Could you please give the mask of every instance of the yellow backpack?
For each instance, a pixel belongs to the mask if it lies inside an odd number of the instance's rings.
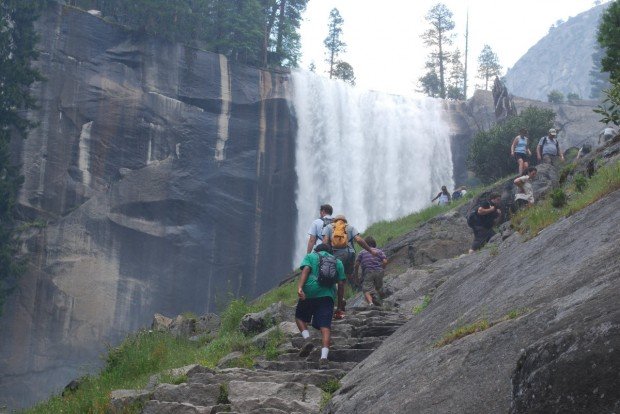
[[[332,248],[339,249],[346,248],[348,243],[347,224],[344,220],[338,220],[332,223],[333,229],[331,240],[330,239]]]

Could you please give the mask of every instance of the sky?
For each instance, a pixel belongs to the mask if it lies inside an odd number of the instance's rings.
[[[347,44],[347,51],[339,58],[351,64],[355,72],[357,87],[402,95],[413,95],[418,88],[417,79],[424,74],[424,65],[428,52],[419,36],[429,27],[424,16],[438,1],[428,0],[309,0],[301,28],[302,56],[300,67],[305,70],[314,62],[317,73],[326,76],[325,49],[323,41],[327,35],[328,19],[331,9],[337,8],[344,20],[342,40]],[[477,70],[477,59],[484,45],[488,44],[498,56],[502,68],[502,74],[543,37],[548,33],[550,26],[561,20],[566,20],[594,7],[594,0],[443,0],[444,4],[453,12],[455,43],[464,55],[466,20],[469,13],[468,96],[474,92],[470,85],[481,82],[475,78]]]

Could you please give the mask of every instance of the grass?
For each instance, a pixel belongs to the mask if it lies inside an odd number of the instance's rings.
[[[340,381],[332,378],[325,382],[319,385],[319,387],[322,391],[320,406],[321,412],[325,408],[331,399],[333,395],[341,386]]]
[[[459,339],[474,333],[483,331],[489,328],[491,325],[487,319],[482,319],[471,324],[465,325],[455,329],[449,332],[442,337],[439,341],[435,343],[434,347],[437,348],[442,347],[451,343]]]
[[[412,309],[413,315],[417,315],[423,311],[430,304],[431,298],[429,295],[425,295],[421,304],[416,306]]]
[[[567,196],[567,202],[562,208],[554,208],[551,199],[546,199],[529,208],[520,211],[512,217],[512,221],[513,225],[519,232],[533,236],[537,234],[542,230],[562,218],[567,217],[587,207],[606,195],[616,190],[620,189],[620,161],[614,164],[605,166],[600,168],[587,182],[583,187],[581,192],[572,190],[568,184],[563,190]]]
[[[416,227],[429,220],[471,201],[476,195],[480,193],[481,189],[475,189],[467,192],[465,196],[456,201],[444,206],[434,205],[417,212],[393,221],[381,221],[373,224],[365,230],[363,234],[372,235],[376,241],[378,246],[382,246],[393,239],[409,232]]]
[[[125,340],[120,346],[110,349],[106,361],[106,365],[99,375],[93,376],[86,376],[81,379],[79,387],[76,391],[67,393],[65,397],[58,395],[29,409],[26,413],[39,414],[59,413],[72,414],[95,413],[105,413],[109,403],[109,393],[116,389],[132,389],[145,387],[150,376],[162,371],[194,363],[200,359],[201,353],[199,345],[186,339],[176,338],[168,333],[158,332],[140,331]]]

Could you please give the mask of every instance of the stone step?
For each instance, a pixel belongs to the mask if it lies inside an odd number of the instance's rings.
[[[161,384],[156,387],[151,398],[152,400],[156,400],[162,402],[170,402],[187,403],[196,406],[213,406],[217,405],[221,394],[220,384],[183,383],[178,385],[166,384]]]
[[[253,370],[242,368],[231,368],[215,372],[197,372],[188,377],[188,383],[217,384],[224,384],[234,380],[242,380],[248,382],[264,382],[264,381],[281,383],[288,382],[293,382],[305,384],[310,384],[318,386],[334,378],[339,379],[346,373],[342,370],[312,370],[301,372],[271,371],[258,369]]]
[[[242,412],[248,412],[256,408],[292,409],[289,412],[297,411],[302,412],[317,412],[320,404],[322,394],[319,388],[310,384],[290,383],[258,382],[232,381],[228,383],[228,398],[233,409]]]
[[[256,363],[256,367],[264,370],[281,371],[305,371],[314,369],[318,369],[318,358],[314,361],[259,361]],[[333,362],[329,361],[328,370],[340,370],[345,372],[345,373],[352,369],[357,363],[353,362]]]
[[[363,338],[384,336],[388,336],[394,333],[402,325],[376,325],[374,326],[364,326],[356,328],[352,331],[352,335],[359,338]]]
[[[354,363],[358,363],[362,361],[370,355],[375,349],[330,349],[328,356],[329,362],[342,363],[350,362]],[[319,360],[321,352],[319,348],[319,350],[314,350],[308,357],[308,361]]]
[[[223,411],[214,411],[214,406],[196,406],[188,403],[168,402],[163,402],[152,400],[146,402],[141,412],[143,414],[208,414],[220,412],[225,412]]]

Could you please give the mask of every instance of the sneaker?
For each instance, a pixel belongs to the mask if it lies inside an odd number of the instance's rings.
[[[310,354],[314,347],[314,345],[310,339],[307,339],[304,343],[298,355],[300,357],[306,357]]]
[[[329,362],[327,358],[322,358],[319,360],[318,369],[328,369],[329,367]]]
[[[338,310],[337,310],[334,315],[334,319],[344,319],[345,315],[344,311]]]

